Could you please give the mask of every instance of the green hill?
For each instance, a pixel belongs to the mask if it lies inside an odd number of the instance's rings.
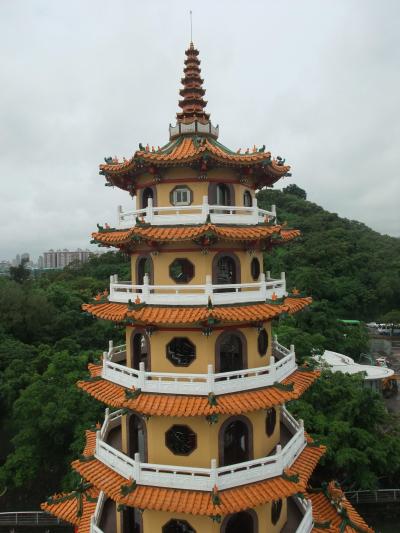
[[[329,306],[338,318],[359,319],[368,321],[378,319],[391,310],[400,309],[400,239],[377,233],[362,223],[342,218],[301,197],[306,194],[294,184],[281,191],[269,190],[260,191],[258,198],[260,207],[268,209],[271,204],[276,204],[279,222],[287,221],[288,226],[300,229],[303,237],[286,246],[279,247],[266,257],[266,268],[274,273],[286,272],[289,285],[304,291],[316,300],[329,302]]]

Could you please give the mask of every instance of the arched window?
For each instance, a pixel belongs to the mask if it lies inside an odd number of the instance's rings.
[[[147,274],[149,278],[149,282],[152,283],[153,277],[153,267],[152,260],[150,256],[140,256],[137,260],[136,266],[137,280],[137,285],[143,285],[144,281],[144,275]]]
[[[258,522],[256,513],[253,511],[244,511],[229,516],[225,519],[222,525],[221,529],[221,533],[257,533],[258,529]]]
[[[142,515],[139,509],[131,507],[126,507],[123,511],[123,527],[122,529],[123,533],[142,533],[143,529],[142,524]],[[118,531],[116,529],[112,531]]]
[[[246,207],[252,207],[253,203],[252,195],[251,195],[250,191],[246,190],[243,195],[243,205]]]
[[[231,205],[230,190],[226,184],[219,183],[216,187],[216,205],[225,206],[227,206]]]
[[[229,372],[245,368],[246,364],[246,341],[243,335],[238,332],[229,332],[222,333],[216,342],[216,366],[217,372]]]
[[[133,414],[129,418],[129,432],[128,451],[129,457],[134,458],[135,452],[140,454],[141,461],[146,461],[147,457],[146,428],[144,420],[137,415]]]
[[[227,254],[222,252],[214,256],[212,267],[212,272],[213,284],[235,284],[240,283],[240,263],[235,254]],[[222,292],[231,291],[231,289],[217,289],[217,291]]]
[[[273,525],[276,525],[281,515],[282,507],[282,500],[280,499],[272,502],[271,507],[271,520]]]
[[[245,417],[233,417],[224,422],[224,423],[221,427],[219,434],[220,462],[219,462],[220,466],[226,466],[251,460],[253,452],[252,435],[252,429],[251,422]]]
[[[146,208],[148,205],[149,198],[150,199],[154,200],[154,193],[152,188],[151,187],[147,187],[143,190],[142,197],[142,208]]]
[[[135,332],[132,336],[132,342],[131,346],[132,352],[132,367],[137,370],[139,370],[139,363],[144,362],[146,371],[150,369],[149,358],[149,341],[147,336],[142,332]]]
[[[271,407],[272,408],[267,409],[266,413],[265,426],[266,433],[270,438],[274,432],[276,425],[277,416],[275,408]]]
[[[257,343],[259,355],[262,356],[266,355],[268,348],[268,335],[265,329],[266,328],[262,328],[258,335]]]
[[[254,257],[251,262],[250,268],[251,272],[252,279],[256,282],[259,278],[261,269],[260,264],[260,262],[258,258]]]
[[[162,527],[162,533],[196,533],[196,532],[186,520],[183,520],[173,519],[168,522]]]

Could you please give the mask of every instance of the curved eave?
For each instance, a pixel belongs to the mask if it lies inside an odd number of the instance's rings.
[[[291,481],[285,476],[278,476],[274,478],[230,489],[219,491],[220,503],[214,505],[210,493],[199,491],[163,488],[151,486],[137,485],[134,490],[125,496],[121,495],[121,486],[129,484],[128,480],[118,474],[95,458],[89,461],[75,461],[71,464],[78,473],[105,493],[118,504],[147,510],[164,511],[206,516],[221,516],[242,511],[282,498],[288,497],[305,490],[305,486],[312,472],[325,451],[325,447],[306,446],[306,447],[289,470],[289,475],[294,475],[300,470],[307,475],[299,474],[299,482]]]
[[[273,159],[270,152],[256,152],[245,154],[235,153],[204,136],[195,137],[191,135],[179,137],[178,141],[171,146],[170,144],[164,149],[155,151],[145,150],[136,151],[133,157],[126,161],[99,165],[100,173],[112,178],[129,174],[131,175],[146,168],[151,165],[158,167],[164,167],[186,165],[199,161],[204,158],[211,160],[223,165],[242,167],[250,167],[259,166],[259,174],[268,177],[274,177],[278,179],[290,171],[290,165],[285,165],[277,159]]]
[[[243,242],[264,240],[268,239],[277,244],[281,241],[286,242],[300,236],[300,231],[295,229],[286,229],[280,225],[271,226],[262,224],[255,226],[238,226],[218,225],[209,223],[204,225],[191,226],[187,225],[165,226],[138,225],[129,229],[100,231],[92,233],[92,238],[95,243],[120,248],[125,247],[141,240],[152,242],[173,242],[192,241],[200,238],[205,235],[212,235],[221,240]]]
[[[196,325],[200,328],[204,324],[217,323],[248,324],[273,319],[284,313],[294,314],[312,303],[311,297],[300,297],[292,295],[285,298],[283,302],[275,304],[262,303],[227,305],[218,305],[210,309],[206,306],[168,306],[140,305],[129,308],[128,304],[105,302],[99,301],[94,303],[82,305],[82,309],[98,318],[115,322],[122,322],[144,325],[156,325],[160,326],[184,325],[191,326]]]
[[[262,410],[299,398],[313,383],[319,376],[319,372],[313,371],[296,370],[282,382],[283,386],[278,385],[250,391],[221,395],[217,396],[217,405],[210,405],[207,398],[203,396],[195,396],[143,393],[139,394],[136,398],[126,398],[126,388],[106,380],[101,377],[102,366],[91,364],[89,369],[91,376],[88,380],[78,382],[77,386],[96,399],[113,408],[124,408],[150,416],[177,416],[181,417],[208,416],[214,414],[224,414],[235,415]]]
[[[342,507],[346,510],[349,519],[356,527],[349,524],[343,524],[344,517],[340,515],[338,510],[329,498],[329,497],[322,492],[307,492],[306,497],[310,500],[312,504],[314,524],[313,533],[374,533],[374,530],[368,526],[364,520],[345,497],[341,503]]]
[[[99,490],[95,487],[91,487],[86,493],[82,495],[82,505],[81,509],[78,497],[72,493],[68,493],[56,494],[51,497],[50,502],[41,503],[41,509],[46,512],[58,518],[75,526],[77,533],[90,533],[90,523],[92,515],[94,514],[97,502],[88,500],[87,496],[92,500],[97,499],[99,495]]]

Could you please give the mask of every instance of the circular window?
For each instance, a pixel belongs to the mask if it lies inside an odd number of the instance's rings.
[[[165,441],[166,445],[171,452],[176,455],[189,455],[194,451],[197,446],[197,437],[195,433],[189,427],[185,425],[174,425],[165,433]]]
[[[186,520],[181,520],[173,519],[168,522],[162,527],[162,533],[196,533],[195,531]]]
[[[260,355],[261,356],[262,356],[266,355],[268,348],[268,335],[264,327],[259,333],[257,341],[258,351]]]
[[[257,281],[259,278],[261,269],[260,267],[260,263],[258,259],[259,258],[254,257],[251,262],[251,275],[254,281]]]
[[[272,436],[276,426],[276,421],[277,417],[275,408],[271,408],[267,409],[266,414],[265,427],[267,436]]]
[[[282,509],[282,500],[280,499],[272,502],[271,511],[271,520],[273,525],[276,525],[280,517]]]
[[[167,358],[173,365],[178,366],[189,366],[193,362],[196,357],[196,352],[195,345],[188,339],[184,337],[176,337],[169,342],[166,347],[166,354]]]
[[[177,283],[186,283],[190,281],[194,276],[194,265],[188,260],[184,258],[177,258],[170,264],[169,269],[169,274],[172,279]]]

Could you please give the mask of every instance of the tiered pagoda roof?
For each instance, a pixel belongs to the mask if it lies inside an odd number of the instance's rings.
[[[153,226],[149,224],[140,224],[128,229],[121,230],[101,228],[99,231],[92,233],[92,238],[95,243],[125,249],[136,245],[141,242],[150,243],[193,241],[199,244],[203,243],[204,238],[218,240],[237,242],[268,241],[272,244],[288,241],[300,236],[300,231],[295,229],[287,229],[281,225],[275,225],[261,224],[254,226],[216,225],[217,224],[205,223],[207,224],[192,226],[188,225],[170,226]]]
[[[187,417],[198,416],[207,416],[215,414],[229,414],[233,415],[265,409],[300,397],[312,384],[319,375],[319,372],[300,368],[293,373],[280,384],[255,390],[222,395],[218,397],[216,405],[211,405],[207,397],[191,395],[157,394],[141,392],[136,398],[128,397],[134,391],[102,378],[101,374],[102,366],[91,364],[89,368],[91,376],[89,380],[78,382],[78,386],[93,397],[111,407],[116,408],[125,408],[149,416],[153,415],[160,416],[183,416]]]
[[[205,91],[202,86],[204,80],[201,77],[200,60],[198,59],[199,51],[195,48],[192,41],[185,53],[187,57],[184,62],[184,76],[181,80],[183,87],[180,91],[180,95],[184,98],[178,103],[182,110],[177,116],[177,122],[190,123],[196,120],[202,123],[207,123],[209,119],[209,115],[204,110],[207,103],[203,98]]]

